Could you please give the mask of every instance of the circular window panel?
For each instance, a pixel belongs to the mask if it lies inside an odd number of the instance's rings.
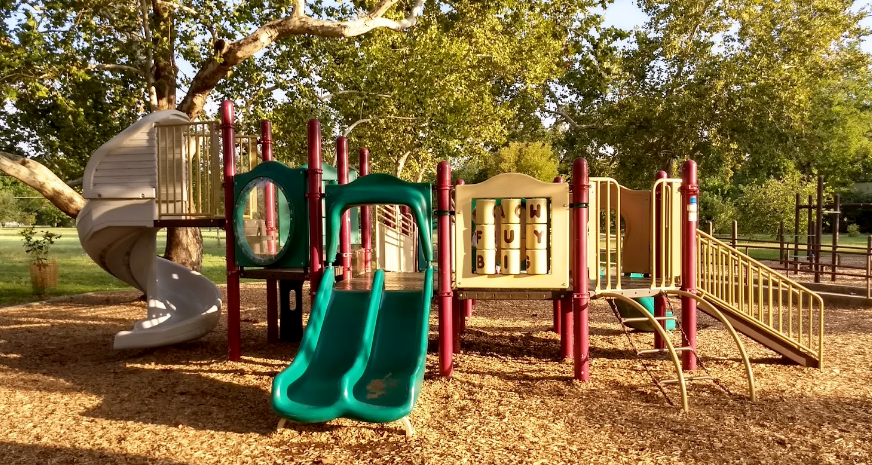
[[[295,218],[292,205],[279,185],[265,177],[259,177],[250,181],[242,190],[237,200],[234,212],[234,235],[241,251],[253,262],[265,266],[274,263],[288,247],[289,240],[292,236]]]

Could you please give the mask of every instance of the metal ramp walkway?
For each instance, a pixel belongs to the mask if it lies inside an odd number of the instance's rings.
[[[698,262],[697,267],[697,295],[717,308],[737,331],[796,363],[808,367],[821,368],[823,359],[824,308],[822,299],[817,294],[704,232],[697,231]],[[700,304],[699,309],[711,315],[711,309]]]

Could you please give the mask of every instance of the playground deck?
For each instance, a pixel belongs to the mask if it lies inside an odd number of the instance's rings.
[[[774,353],[747,340],[759,387],[759,402],[750,404],[743,392],[744,374],[726,332],[710,318],[700,316],[699,351],[709,370],[736,395],[732,396],[705,381],[691,385],[691,414],[669,406],[651,382],[604,301],[591,304],[592,382],[572,382],[572,363],[556,361],[560,338],[550,331],[551,305],[547,302],[480,302],[471,318],[452,379],[433,377],[438,368],[436,352],[428,354],[428,372],[419,401],[410,418],[418,433],[407,441],[399,423],[379,425],[341,419],[320,425],[290,425],[279,432],[269,403],[272,378],[294,357],[297,344],[265,344],[265,295],[263,282],[242,285],[242,361],[226,361],[226,321],[203,339],[167,348],[119,352],[111,350],[111,336],[142,317],[144,306],[137,292],[106,293],[0,311],[0,451],[5,463],[148,463],[175,464],[284,463],[461,463],[494,464],[537,463],[872,463],[872,444],[865,438],[872,425],[868,399],[872,398],[872,310],[827,307],[826,343],[830,354],[824,371],[785,364]],[[636,343],[650,343],[644,335],[635,335]],[[431,312],[431,328],[435,328],[436,312]],[[666,388],[675,399],[674,385]]]

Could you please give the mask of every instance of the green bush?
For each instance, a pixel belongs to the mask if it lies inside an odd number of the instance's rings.
[[[851,224],[847,225],[847,232],[850,238],[851,237],[858,237],[860,234],[860,230],[859,225],[855,224]]]
[[[802,199],[807,199],[808,195],[815,193],[816,189],[814,182],[809,179],[803,177],[798,173],[790,173],[779,179],[769,179],[761,184],[747,185],[741,187],[741,193],[736,202],[739,219],[739,228],[742,233],[760,233],[773,235],[777,233],[781,220],[785,223],[785,228],[791,228],[794,222],[795,204],[795,194],[799,193]],[[804,231],[807,226],[805,215],[800,215],[801,221],[800,230]]]
[[[19,231],[25,244],[25,251],[31,258],[31,260],[41,266],[47,259],[50,247],[54,243],[55,239],[59,239],[63,236],[47,231],[42,231],[42,239],[36,239],[37,234],[33,226]]]

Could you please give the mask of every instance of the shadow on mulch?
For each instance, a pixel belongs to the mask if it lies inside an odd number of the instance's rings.
[[[5,458],[12,462],[3,462],[8,465],[19,464],[50,463],[81,463],[104,464],[143,465],[153,465],[158,463],[162,465],[181,465],[185,463],[146,456],[114,453],[106,451],[88,449],[55,447],[40,445],[21,444],[6,442],[0,442],[0,451],[3,451]]]
[[[226,367],[226,328],[223,323],[203,339],[170,347],[133,351],[114,351],[111,346],[115,332],[130,328],[131,320],[97,315],[72,316],[54,313],[42,323],[38,322],[41,315],[7,314],[0,312],[0,325],[3,329],[3,351],[6,356],[0,359],[0,365],[20,373],[30,373],[35,376],[22,376],[20,389],[30,391],[79,391],[99,397],[102,403],[83,414],[96,418],[175,426],[184,425],[198,429],[243,433],[248,432],[268,434],[273,431],[276,417],[271,411],[269,386],[273,377],[287,365],[296,353],[298,344],[265,344],[263,331],[250,325],[243,326],[245,364],[254,363],[269,369],[251,371],[243,367],[237,370]],[[263,388],[232,382],[236,378],[261,378]],[[251,361],[251,357],[275,360],[275,364]],[[231,381],[218,380],[214,375]],[[129,364],[150,366],[141,368]]]

